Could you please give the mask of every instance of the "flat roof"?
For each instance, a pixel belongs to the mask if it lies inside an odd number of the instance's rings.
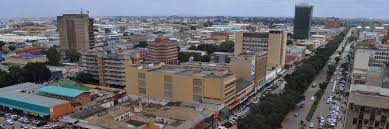
[[[238,80],[236,83],[236,92],[239,92],[247,88],[248,87],[253,84],[252,82],[245,80]]]
[[[0,101],[1,99],[0,104],[1,105],[17,109],[36,113],[42,115],[49,115],[49,112],[47,112],[43,111],[42,107],[49,108],[50,108],[57,105],[65,103],[68,103],[69,101],[62,100],[58,99],[41,96],[31,93],[30,94],[22,92],[42,87],[42,85],[27,82],[2,88],[0,88]]]
[[[389,90],[388,88],[384,88],[380,87],[367,85],[359,84],[355,84],[351,86],[351,92],[356,92],[364,94],[376,95],[389,97]]]
[[[52,94],[60,96],[62,96],[74,98],[78,96],[83,93],[87,92],[88,91],[82,90],[69,88],[58,86],[44,86],[46,87],[39,88],[38,91],[43,93]]]

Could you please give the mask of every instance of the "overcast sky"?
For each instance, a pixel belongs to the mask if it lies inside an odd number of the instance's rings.
[[[92,16],[162,16],[174,15],[197,16],[213,16],[217,15],[222,16],[251,16],[294,17],[294,5],[303,1],[301,0],[0,0],[0,18],[42,17],[47,16],[55,16],[60,15],[63,13],[75,12],[83,8],[83,10],[89,10]],[[333,16],[345,18],[380,18],[389,19],[389,0],[305,0],[314,5],[314,17],[331,17]]]

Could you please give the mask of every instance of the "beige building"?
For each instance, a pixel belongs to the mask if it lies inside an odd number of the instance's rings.
[[[234,106],[237,100],[237,93],[247,94],[247,91],[251,92],[253,87],[251,82],[246,83],[246,82],[237,83],[238,78],[228,70],[228,66],[221,65],[194,63],[187,63],[189,64],[173,65],[157,65],[151,64],[131,65],[127,66],[125,71],[127,87],[126,88],[128,94],[140,96],[144,96],[162,100],[177,101],[201,103],[206,103],[223,104],[227,107]],[[237,91],[238,88],[241,91]]]
[[[345,129],[385,129],[389,128],[389,104],[388,69],[384,64],[382,68],[372,65],[371,67],[369,58],[374,57],[374,52],[370,50],[364,49],[357,49],[355,53],[354,63],[352,75],[350,89],[347,108],[346,113],[346,118]]]
[[[83,52],[82,51],[80,60],[81,64],[81,67],[82,71],[89,73],[95,76],[95,78],[99,80],[99,85],[104,86],[115,87],[120,88],[124,88],[126,87],[125,78],[125,66],[129,64],[132,64],[132,58],[135,54],[136,56],[136,51],[131,52],[129,51],[123,52],[119,52],[117,51],[113,53],[109,53],[106,51],[91,50],[89,51]]]
[[[65,14],[62,16],[58,16],[57,18],[59,35],[60,39],[60,46],[61,50],[73,49],[77,49],[78,51],[82,51],[86,50],[93,49],[95,44],[94,31],[93,22],[94,24],[93,18],[89,18],[89,14]]]
[[[274,68],[278,66],[282,66],[282,68],[285,64],[285,56],[286,48],[287,34],[285,31],[281,30],[271,30],[268,32],[235,32],[234,37],[235,42],[234,49],[234,55],[238,55],[243,52],[247,51],[256,52],[261,52],[266,51],[268,56],[267,65],[268,68]]]
[[[257,86],[265,81],[266,74],[267,56],[267,52],[253,52],[249,53],[240,53],[238,56],[231,58],[230,69],[232,73],[236,74],[237,77],[244,80],[248,80],[251,81]]]

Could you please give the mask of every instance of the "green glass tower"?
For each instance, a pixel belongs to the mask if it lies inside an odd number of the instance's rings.
[[[299,4],[295,6],[295,10],[294,25],[294,38],[297,39],[308,39],[310,36],[310,32],[312,17],[313,10],[313,6],[306,3],[302,3],[304,4]]]

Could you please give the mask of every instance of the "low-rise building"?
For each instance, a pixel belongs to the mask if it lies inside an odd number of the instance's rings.
[[[63,100],[49,97],[47,97],[36,94],[36,89],[41,88],[42,85],[31,83],[24,83],[20,84],[14,85],[8,87],[0,88],[0,110],[7,110],[20,111],[30,115],[46,118],[44,119],[56,119],[74,112],[74,108],[72,106],[70,101]]]
[[[47,62],[47,60],[46,55],[37,54],[33,54],[27,53],[28,54],[23,54],[11,56],[5,58],[5,63],[16,64],[21,65],[25,65],[29,63],[34,63],[39,62],[43,63]]]

